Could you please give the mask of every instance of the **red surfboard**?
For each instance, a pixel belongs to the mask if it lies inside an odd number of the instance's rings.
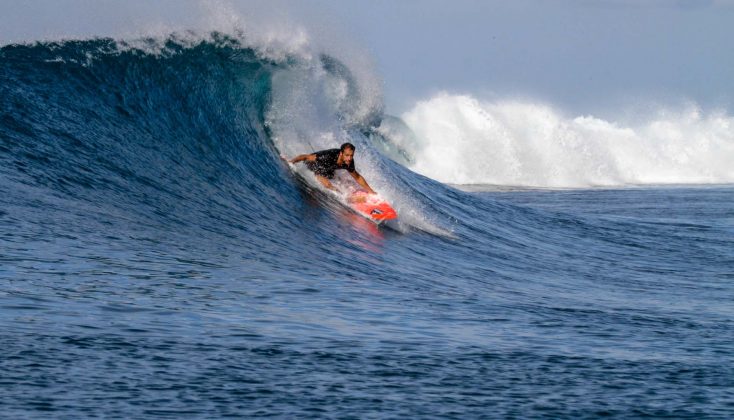
[[[380,223],[397,218],[397,213],[387,201],[377,194],[371,194],[361,190],[355,190],[351,188],[342,189],[342,193],[346,194],[347,198],[347,203],[343,203],[343,199],[336,199],[341,203],[346,205],[354,211],[379,225]],[[287,164],[292,173],[306,182],[308,182],[304,176],[296,170],[295,166],[291,163],[281,154],[281,159]]]
[[[388,202],[378,195],[376,194],[370,194],[364,191],[359,190],[351,194],[351,195],[348,199],[349,206],[357,212],[366,217],[379,224],[385,221],[397,218],[397,213]]]

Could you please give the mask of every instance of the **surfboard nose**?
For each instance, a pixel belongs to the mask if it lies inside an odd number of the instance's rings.
[[[350,198],[350,205],[357,211],[376,222],[380,222],[397,218],[397,213],[391,206],[391,205],[377,194],[369,194],[363,191],[356,191]]]
[[[370,216],[374,219],[382,221],[391,220],[397,218],[397,212],[389,206],[379,206],[370,212]]]

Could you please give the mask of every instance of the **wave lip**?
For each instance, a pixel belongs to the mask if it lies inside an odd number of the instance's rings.
[[[663,112],[637,125],[624,125],[591,116],[569,118],[550,106],[528,102],[512,101],[484,102],[470,96],[443,93],[420,103],[401,117],[419,140],[410,169],[441,182],[453,184],[482,184],[560,188],[567,187],[614,186],[656,184],[721,184],[734,182],[734,117],[718,111],[705,116],[695,105],[681,112]]]

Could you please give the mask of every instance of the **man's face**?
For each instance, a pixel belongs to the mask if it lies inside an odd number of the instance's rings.
[[[347,148],[341,152],[342,160],[343,163],[349,165],[351,162],[353,158],[354,154],[354,150]]]

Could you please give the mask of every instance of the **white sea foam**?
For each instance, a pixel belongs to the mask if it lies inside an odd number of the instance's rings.
[[[693,104],[680,111],[658,111],[649,118],[637,118],[641,122],[625,124],[589,116],[568,117],[551,106],[524,101],[482,101],[470,96],[441,93],[430,99],[418,103],[402,117],[418,138],[418,146],[413,152],[414,162],[410,167],[416,172],[445,183],[554,187],[614,186],[636,184],[683,184],[734,183],[734,118],[724,112],[704,113]]]

